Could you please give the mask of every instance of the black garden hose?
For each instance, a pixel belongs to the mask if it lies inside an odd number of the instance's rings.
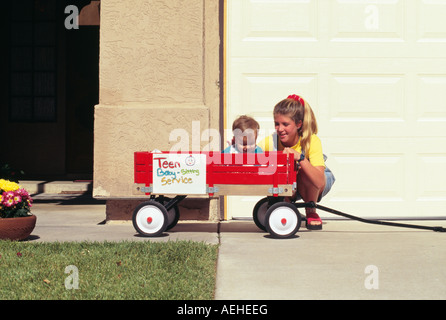
[[[298,208],[316,208],[337,215],[345,217],[350,219],[359,221],[365,223],[383,225],[397,227],[409,228],[429,230],[437,232],[446,232],[445,228],[438,226],[430,227],[432,226],[427,226],[407,224],[378,220],[371,220],[358,217],[348,214],[326,207],[316,204],[313,201],[308,203],[293,203]]]

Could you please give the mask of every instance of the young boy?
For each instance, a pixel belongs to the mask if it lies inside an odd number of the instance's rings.
[[[232,140],[232,144],[225,149],[222,153],[261,153],[264,151],[256,145],[258,131],[260,127],[257,121],[251,117],[244,115],[239,117],[233,122],[232,129],[234,135]]]

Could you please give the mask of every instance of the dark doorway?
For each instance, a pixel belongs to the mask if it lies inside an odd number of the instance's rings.
[[[64,9],[69,5],[75,5],[79,10],[90,4],[90,0],[13,0],[5,3],[7,15],[1,22],[1,29],[3,42],[0,54],[1,80],[7,85],[0,87],[0,136],[2,140],[0,151],[0,165],[7,163],[11,167],[25,172],[23,179],[91,179],[93,174],[93,130],[94,108],[99,99],[99,26],[80,26],[76,29],[67,29],[64,23],[67,16]]]
[[[67,31],[66,38],[66,110],[66,169],[68,174],[75,175],[92,175],[93,171],[93,141],[94,119],[94,106],[98,104],[99,94],[99,27],[93,26],[81,26],[79,29]]]

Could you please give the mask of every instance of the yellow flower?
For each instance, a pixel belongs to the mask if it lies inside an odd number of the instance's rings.
[[[0,190],[2,190],[6,192],[12,191],[16,191],[16,190],[20,189],[20,187],[17,183],[9,181],[9,180],[0,179]]]

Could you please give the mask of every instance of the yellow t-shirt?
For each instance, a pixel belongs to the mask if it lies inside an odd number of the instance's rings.
[[[311,137],[310,146],[306,157],[314,167],[321,166],[325,167],[325,163],[323,154],[321,141],[314,133]],[[281,142],[278,138],[276,133],[267,137],[262,140],[257,145],[265,151],[283,151],[285,147],[283,146]],[[301,154],[301,150],[300,139],[299,142],[291,148],[295,150]]]

